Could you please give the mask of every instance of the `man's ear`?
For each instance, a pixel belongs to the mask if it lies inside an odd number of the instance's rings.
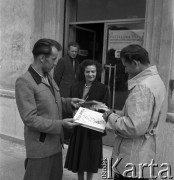
[[[133,60],[133,64],[137,67],[139,67],[140,62],[135,60],[134,58]]]
[[[45,55],[41,54],[40,56],[39,54],[39,59],[42,64],[45,60]]]

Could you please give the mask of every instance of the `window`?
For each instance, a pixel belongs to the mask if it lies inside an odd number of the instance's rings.
[[[145,18],[145,14],[146,0],[78,0],[74,0],[70,3],[74,3],[71,6],[71,11],[69,12],[74,13],[70,15],[70,22],[89,21],[109,20],[120,19],[142,18]],[[75,14],[74,9],[76,9],[76,13]],[[76,14],[75,16],[73,15]]]

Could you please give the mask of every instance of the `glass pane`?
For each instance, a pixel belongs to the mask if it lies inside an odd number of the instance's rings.
[[[144,28],[144,24],[139,24],[133,23],[135,24],[114,24],[108,25],[107,34],[106,64],[105,71],[105,84],[109,83],[111,94],[111,98],[113,101],[113,97],[115,102],[114,104],[116,109],[122,109],[128,94],[127,84],[128,76],[125,72],[124,66],[122,64],[120,57],[120,53],[121,49],[130,44],[138,44],[143,45]],[[114,76],[114,71],[113,71],[115,64],[116,66],[116,76]],[[112,66],[112,68],[109,68],[108,64]],[[115,95],[113,94],[114,92],[115,90]],[[114,86],[114,82],[115,84],[115,89]]]
[[[76,7],[77,13],[77,17],[76,21],[91,21],[104,20],[121,19],[140,18],[145,18],[145,14],[146,0],[77,0],[77,9]]]
[[[94,30],[89,27],[90,26],[80,25],[76,26],[70,25],[69,28],[69,42],[74,41],[76,41],[80,46],[78,57],[78,59],[80,63],[85,59],[95,59],[95,38],[96,34]]]

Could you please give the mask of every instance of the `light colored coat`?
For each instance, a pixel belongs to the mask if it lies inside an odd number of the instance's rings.
[[[150,168],[148,167],[143,168],[143,176],[141,176],[141,164],[148,165],[154,160],[155,164],[156,150],[156,142],[155,127],[157,126],[162,107],[165,97],[165,87],[157,71],[156,66],[153,66],[148,68],[127,82],[130,93],[126,101],[123,109],[120,115],[112,113],[109,117],[108,122],[106,126],[111,128],[115,131],[116,137],[112,155],[113,159],[113,164],[117,158],[120,160],[115,169],[116,173],[123,175],[132,175],[131,171],[127,174],[125,174],[126,170],[130,169],[134,166],[136,170],[135,175],[141,178],[150,178]]]
[[[52,83],[52,88],[41,79],[31,66],[30,66],[29,70],[23,75],[17,79],[15,89],[16,97],[16,101],[20,115],[24,124],[24,134],[26,149],[26,153],[28,158],[42,158],[50,156],[59,152],[61,152],[62,119],[62,108],[70,112],[72,111],[71,106],[70,99],[65,99],[60,97],[59,90],[58,86],[56,84],[53,79],[49,74],[48,78],[51,85]]]

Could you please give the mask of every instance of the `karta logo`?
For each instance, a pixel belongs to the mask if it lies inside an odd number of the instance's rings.
[[[113,179],[114,172],[117,172],[116,169],[118,165],[121,161],[123,159],[118,159],[118,157],[114,163],[113,162],[113,158],[109,159],[110,158],[105,158],[102,162],[102,166],[103,166],[101,174],[101,178],[104,179]]]
[[[157,179],[157,178],[162,179],[173,179],[171,168],[171,166],[167,163],[162,163],[160,166],[156,163],[155,163],[153,159],[152,159],[150,163],[139,163],[138,166],[133,164],[134,163],[128,163],[125,165],[125,169],[121,175],[130,178],[146,178],[148,177],[143,177],[143,172],[146,168],[146,172],[148,172],[149,170],[148,178]],[[113,164],[113,159],[105,158],[102,163],[103,166],[101,174],[101,178],[104,179],[113,179],[114,174],[119,172],[117,169],[117,168],[120,163],[122,159],[118,159],[118,157],[114,163]],[[158,173],[157,170],[154,168],[159,168],[158,171],[159,169]],[[157,172],[156,175],[155,174],[156,171]],[[137,169],[138,167],[138,171]]]

